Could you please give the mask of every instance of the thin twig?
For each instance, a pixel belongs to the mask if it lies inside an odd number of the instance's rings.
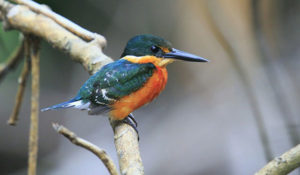
[[[285,175],[289,173],[300,166],[300,145],[297,145],[297,146],[291,149],[283,154],[279,157],[277,157],[270,162],[255,174],[256,175]]]
[[[24,39],[22,36],[21,43],[15,49],[11,55],[7,60],[7,62],[3,65],[0,66],[0,82],[5,77],[7,73],[16,68],[20,61],[24,56]]]
[[[31,41],[31,53],[30,51],[32,70],[32,87],[31,108],[31,121],[30,126],[29,147],[29,152],[28,171],[28,175],[36,175],[37,160],[38,146],[38,124],[39,120],[38,116],[39,112],[39,77],[40,73],[39,62],[40,61],[39,56],[39,46],[40,40],[34,36],[30,36]]]
[[[140,154],[138,140],[138,136],[136,132],[133,128],[126,124],[122,122],[118,121],[114,121],[110,120],[111,126],[113,127],[114,133],[114,140],[116,149],[118,154],[120,170],[122,175],[143,175],[144,173],[144,169],[142,161]]]
[[[30,70],[31,64],[29,56],[29,52],[30,46],[29,47],[30,41],[29,43],[27,36],[25,39],[25,49],[24,47],[25,53],[25,59],[23,69],[21,74],[18,80],[19,87],[17,92],[15,105],[12,113],[8,121],[8,124],[11,125],[16,125],[17,119],[18,121],[18,116],[22,101],[24,95],[24,91],[26,86],[26,84]]]
[[[53,127],[56,131],[64,136],[68,139],[74,144],[88,150],[89,151],[95,154],[103,163],[104,164],[111,175],[118,175],[117,169],[115,165],[112,160],[104,150],[89,142],[79,137],[74,133],[63,126],[56,123],[52,123]]]
[[[93,33],[83,28],[62,16],[58,14],[55,13],[45,6],[43,6],[33,1],[29,0],[11,0],[19,4],[25,5],[27,6],[32,10],[36,12],[44,15],[50,18],[65,28],[83,39],[87,41],[91,41],[96,39],[100,44],[99,45],[103,47],[106,45],[106,41],[104,37],[96,33]]]

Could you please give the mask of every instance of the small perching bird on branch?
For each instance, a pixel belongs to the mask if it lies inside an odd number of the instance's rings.
[[[46,108],[42,109],[42,111],[65,108],[76,108],[88,110],[90,115],[94,115],[98,114],[107,113],[112,120],[122,120],[131,125],[137,132],[136,123],[131,113],[135,110],[156,98],[165,87],[168,77],[166,66],[176,60],[180,60],[196,62],[207,62],[208,60],[176,49],[172,47],[171,43],[158,36],[155,36],[148,34],[136,36],[129,40],[121,57],[121,59],[106,65],[88,79],[80,89],[77,95],[69,101]]]

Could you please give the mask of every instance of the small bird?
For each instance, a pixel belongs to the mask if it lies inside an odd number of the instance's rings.
[[[104,66],[87,80],[80,89],[76,96],[70,100],[41,110],[44,111],[65,108],[77,108],[87,110],[90,115],[94,115],[107,113],[112,120],[122,120],[133,127],[137,131],[137,124],[132,114],[133,111],[150,102],[157,97],[166,85],[168,77],[166,66],[176,60],[181,60],[195,62],[207,62],[208,60],[189,53],[184,52],[173,48],[170,42],[160,37],[148,34],[136,36],[129,40],[119,60],[108,64]]]

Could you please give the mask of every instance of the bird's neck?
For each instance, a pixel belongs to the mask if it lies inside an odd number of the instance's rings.
[[[146,63],[152,63],[156,66],[163,67],[167,67],[165,66],[173,62],[175,60],[171,59],[168,59],[160,58],[153,56],[139,56],[141,57],[135,56],[126,56],[121,59],[124,59],[133,63],[137,63],[141,64]]]

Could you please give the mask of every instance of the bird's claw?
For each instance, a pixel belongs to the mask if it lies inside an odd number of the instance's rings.
[[[125,123],[131,126],[136,132],[137,133],[138,139],[139,141],[139,133],[137,127],[137,123],[133,115],[131,114],[130,114],[122,121]]]

